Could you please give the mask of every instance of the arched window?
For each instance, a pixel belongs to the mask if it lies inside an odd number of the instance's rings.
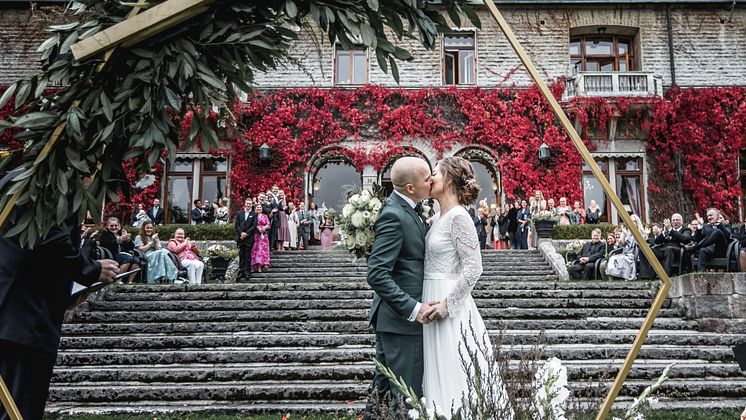
[[[573,75],[582,71],[605,72],[619,71],[624,72],[637,70],[634,49],[634,41],[632,37],[600,34],[596,35],[586,35],[571,37],[570,42],[570,55]]]

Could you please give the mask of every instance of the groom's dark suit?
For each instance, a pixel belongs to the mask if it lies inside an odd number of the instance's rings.
[[[375,240],[368,261],[368,271],[367,282],[375,292],[372,304],[370,322],[376,334],[376,358],[404,380],[418,395],[422,395],[423,362],[422,347],[422,325],[415,320],[415,310],[421,300],[424,274],[425,238],[426,228],[421,218],[406,200],[394,192],[388,199],[375,224]],[[372,387],[382,396],[390,390],[393,397],[400,397],[400,393],[380,372],[376,371]],[[371,411],[367,409],[366,417],[370,417]]]

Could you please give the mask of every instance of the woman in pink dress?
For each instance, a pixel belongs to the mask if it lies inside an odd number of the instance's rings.
[[[255,207],[255,213],[258,215],[257,220],[257,230],[255,234],[251,260],[252,271],[261,272],[262,267],[268,267],[270,263],[269,243],[268,232],[271,226],[267,215],[262,212],[262,205],[258,203]]]
[[[328,213],[325,213],[323,217],[323,221],[320,226],[321,232],[321,240],[322,250],[328,250],[332,248],[333,235],[334,223],[330,219]]]

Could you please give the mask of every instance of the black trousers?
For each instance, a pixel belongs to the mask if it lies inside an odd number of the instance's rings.
[[[238,278],[249,278],[251,274],[251,257],[253,245],[253,240],[249,241],[237,242],[239,254],[239,271]]]
[[[424,370],[423,349],[423,335],[405,335],[383,332],[376,332],[376,359],[385,366],[392,370],[397,377],[402,377],[407,385],[411,387],[415,394],[421,397],[423,393],[422,386]],[[383,401],[386,394],[390,392],[392,407],[396,414],[399,401],[403,396],[396,386],[391,385],[390,381],[376,369],[372,385],[372,391],[378,395],[378,400]],[[373,401],[369,401],[366,407],[364,418],[372,420],[377,418]]]
[[[580,264],[582,263],[576,261],[569,269],[569,274],[572,279],[594,280],[595,276],[595,262],[589,262],[585,264]]]
[[[37,348],[6,341],[0,339],[0,374],[8,387],[19,410],[24,419],[29,420],[41,419],[45,409],[49,386],[57,354],[50,353]],[[0,420],[5,420],[11,418],[0,404]]]
[[[709,235],[696,244],[693,252],[698,253],[698,266],[697,271],[703,272],[707,270],[708,265],[716,258],[722,258],[726,256],[727,248],[727,242],[724,233],[718,229],[713,229]]]
[[[301,228],[299,231],[299,244],[302,244],[303,249],[307,249],[310,241],[310,230]]]

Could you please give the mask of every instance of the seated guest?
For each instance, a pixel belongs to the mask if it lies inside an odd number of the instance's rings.
[[[185,233],[182,228],[178,228],[174,233],[174,237],[168,241],[168,250],[178,256],[181,263],[187,271],[188,275],[188,280],[190,284],[201,284],[203,275],[204,263],[197,258],[200,253],[200,249],[189,238],[185,238]]]
[[[637,260],[639,249],[637,242],[631,232],[625,228],[623,228],[620,241],[622,248],[622,252],[611,256],[606,267],[606,274],[611,277],[615,277],[622,278],[626,280],[633,280],[637,278]],[[645,236],[644,229],[638,215],[632,215],[631,217],[636,229]]]
[[[707,219],[707,224],[702,225],[701,221],[696,232],[693,232],[692,239],[695,243],[690,245],[684,245],[685,251],[690,255],[696,255],[698,259],[696,271],[704,272],[715,258],[722,258],[726,256],[728,242],[732,234],[732,230],[729,224],[725,223],[719,210],[714,208],[709,208],[706,213]]]
[[[609,232],[607,235],[606,242],[606,246],[605,255],[607,255],[617,248],[616,236],[614,232]]]
[[[656,255],[663,265],[666,272],[669,276],[673,275],[673,269],[674,265],[679,259],[683,245],[688,244],[692,241],[692,231],[683,226],[683,218],[680,214],[676,213],[671,216],[670,223],[667,219],[664,224],[661,234],[661,238],[656,243]],[[678,263],[687,267],[690,265],[689,258],[686,254],[683,256],[684,260]]]
[[[600,259],[603,258],[606,247],[605,243],[601,241],[601,229],[594,229],[592,232],[591,241],[584,244],[579,254],[579,256],[574,262],[568,271],[572,279],[578,279],[591,280],[595,278],[595,262]]]
[[[595,200],[590,200],[589,206],[586,212],[586,224],[596,224],[600,223],[600,217],[602,213],[600,208]]]
[[[120,223],[118,218],[114,217],[110,217],[107,221],[107,225],[106,230],[100,236],[99,242],[100,246],[108,250],[119,265],[118,273],[122,273],[139,268],[139,258],[132,254],[134,247],[132,240],[131,234],[124,229],[120,229]],[[124,282],[131,283],[136,277],[138,273],[132,273]]]
[[[153,223],[149,219],[144,221],[138,234],[135,239],[134,244],[137,249],[145,253],[148,261],[147,268],[147,283],[151,284],[172,282],[176,280],[178,276],[178,270],[169,256],[168,250],[162,248],[158,235],[155,231]]]

